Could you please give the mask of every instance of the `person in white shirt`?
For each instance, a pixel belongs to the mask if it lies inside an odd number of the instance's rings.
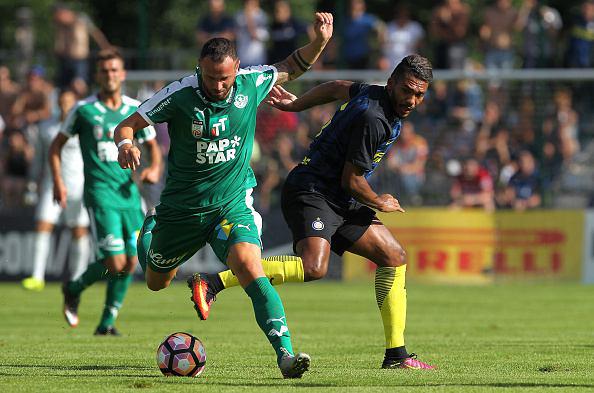
[[[62,172],[68,193],[67,208],[63,209],[53,199],[53,184],[51,174],[47,168],[40,183],[39,203],[36,210],[36,231],[34,245],[33,269],[32,276],[23,280],[22,284],[25,289],[36,291],[44,290],[45,283],[45,272],[50,249],[51,235],[54,227],[62,217],[64,222],[72,231],[72,238],[70,250],[70,279],[75,278],[85,270],[90,254],[90,245],[88,235],[89,218],[82,199],[84,181],[82,157],[78,138],[71,138],[62,149]],[[60,93],[58,101],[60,112],[60,118],[41,125],[39,143],[40,147],[36,154],[41,161],[47,161],[47,153],[52,140],[59,131],[64,120],[69,111],[74,107],[77,97],[72,91],[66,90]]]
[[[417,54],[425,36],[425,31],[419,22],[410,19],[410,10],[404,5],[398,5],[394,7],[394,18],[387,24],[382,36],[382,56],[379,62],[379,68],[383,70],[391,69],[405,57],[411,54]]]

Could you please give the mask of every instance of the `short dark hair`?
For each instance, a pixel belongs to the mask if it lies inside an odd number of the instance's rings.
[[[207,57],[211,58],[214,62],[218,63],[223,61],[226,57],[230,57],[234,60],[238,59],[235,45],[231,41],[225,38],[220,37],[216,37],[207,41],[203,46],[200,55],[200,59]]]
[[[96,61],[97,63],[105,61],[114,59],[118,59],[122,61],[122,63],[124,63],[124,59],[120,51],[116,48],[111,47],[113,48],[109,48],[101,50],[97,55],[97,59]]]
[[[396,80],[406,75],[411,75],[419,79],[428,83],[431,83],[433,79],[432,68],[431,62],[426,58],[417,54],[411,54],[413,55],[406,56],[395,68],[390,77]]]

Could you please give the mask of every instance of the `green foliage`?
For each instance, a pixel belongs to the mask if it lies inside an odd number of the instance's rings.
[[[151,292],[142,284],[133,285],[121,311],[118,326],[124,335],[120,338],[91,336],[103,306],[104,284],[94,285],[82,295],[80,327],[69,329],[60,314],[61,297],[58,285],[51,285],[42,293],[26,293],[16,284],[0,284],[0,371],[0,387],[7,392],[71,392],[75,390],[87,392],[127,391],[142,389],[153,392],[191,391],[208,392],[236,391],[261,392],[295,391],[340,392],[537,392],[541,393],[591,391],[594,386],[592,370],[592,335],[591,288],[577,284],[518,284],[466,287],[408,284],[407,350],[419,353],[419,358],[437,366],[437,370],[429,372],[379,369],[383,354],[384,339],[371,282],[352,284],[321,282],[276,287],[283,298],[295,348],[312,355],[312,369],[300,380],[283,380],[276,367],[273,351],[255,323],[250,301],[241,288],[233,288],[219,295],[208,321],[199,321],[188,299],[188,289],[179,283],[161,292]],[[156,367],[156,348],[163,337],[176,331],[188,331],[204,341],[207,352],[207,367],[202,377],[195,379],[163,377]]]

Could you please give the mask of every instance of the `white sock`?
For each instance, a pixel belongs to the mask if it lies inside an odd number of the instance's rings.
[[[32,276],[36,279],[44,281],[46,267],[49,252],[51,236],[51,232],[36,232],[34,244],[34,254],[33,261],[34,263]]]
[[[75,238],[71,239],[70,254],[70,271],[71,275],[70,280],[74,280],[84,273],[87,267],[89,259],[90,253],[90,248],[89,239],[87,235],[77,239]]]

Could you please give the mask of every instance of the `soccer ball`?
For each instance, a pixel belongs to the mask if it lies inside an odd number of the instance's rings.
[[[158,366],[163,374],[167,376],[179,376],[196,377],[200,375],[204,370],[206,362],[206,352],[203,343],[197,338],[188,333],[178,332],[167,336],[158,348],[156,357]]]

